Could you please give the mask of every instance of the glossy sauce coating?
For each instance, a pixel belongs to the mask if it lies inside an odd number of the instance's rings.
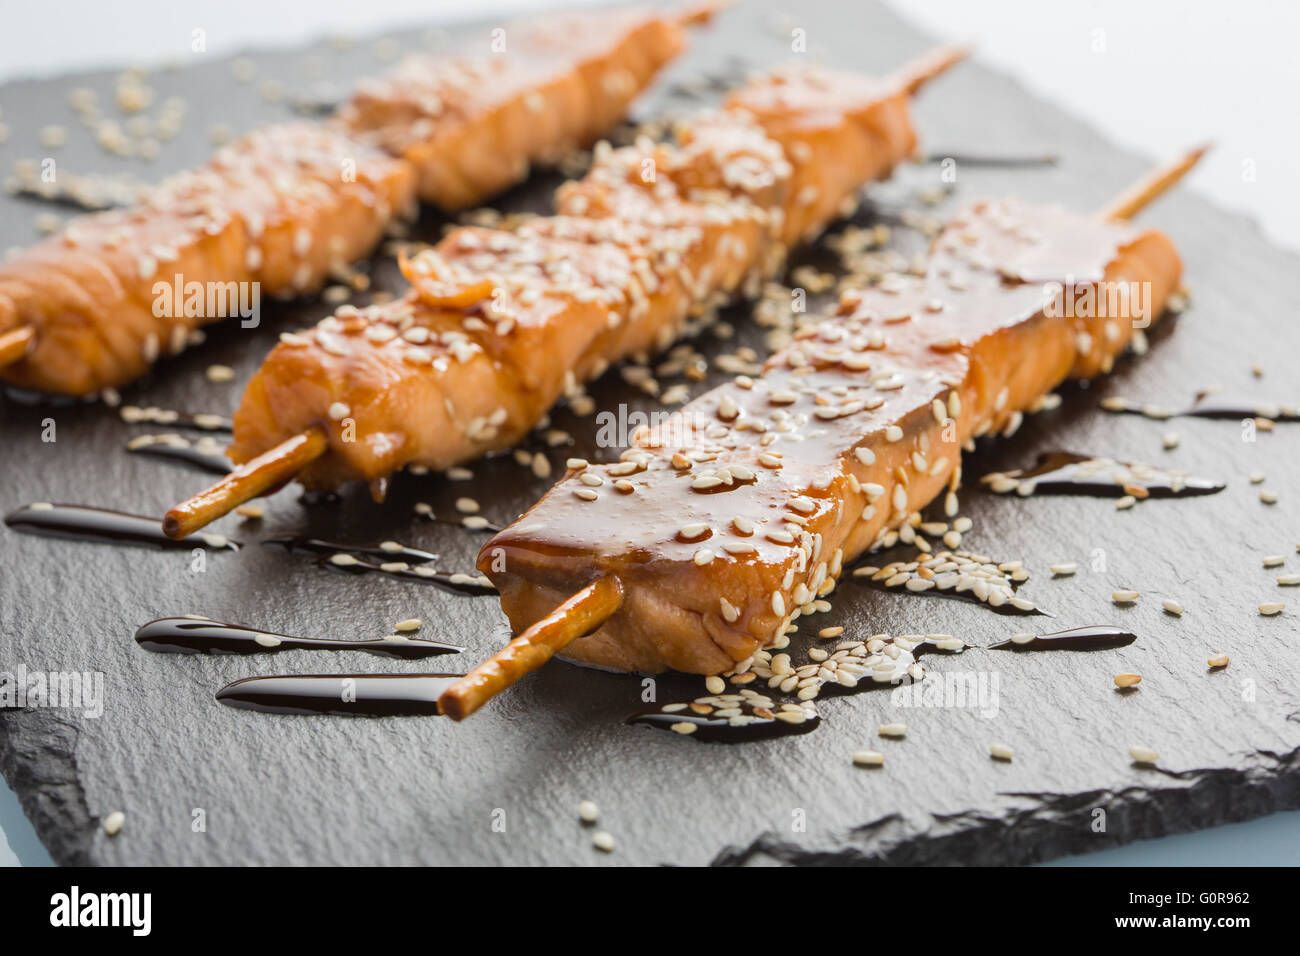
[[[1134,330],[1128,317],[1064,315],[1055,281],[1149,281],[1150,299],[1140,325],[1160,314],[1182,271],[1175,249],[1165,236],[1011,200],[982,203],[954,220],[936,240],[925,278],[896,278],[842,300],[840,314],[808,330],[771,358],[760,380],[741,378],[697,398],[656,428],[643,430],[618,463],[570,471],[530,512],[484,547],[479,565],[495,582],[514,629],[522,630],[575,590],[602,575],[615,574],[626,592],[622,606],[598,631],[569,645],[563,656],[604,667],[643,671],[726,672],[769,643],[817,597],[830,593],[842,568],[938,495],[960,483],[960,448],[972,437],[1016,426],[1024,409],[1067,377],[1090,377],[1109,369]]]
[[[330,436],[330,450],[298,475],[310,488],[381,478],[410,463],[441,469],[517,443],[561,396],[623,357],[671,343],[687,321],[778,269],[790,243],[823,227],[863,184],[886,174],[915,148],[906,95],[854,75],[788,67],[751,82],[728,101],[726,109],[700,117],[680,130],[676,146],[643,142],[621,150],[601,149],[587,178],[558,191],[559,216],[531,221],[515,232],[460,228],[403,268],[414,289],[401,301],[362,310],[348,307],[276,347],[249,385],[236,418],[232,460],[244,462],[311,426]]]

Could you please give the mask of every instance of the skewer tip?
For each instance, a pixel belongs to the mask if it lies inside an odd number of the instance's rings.
[[[1106,221],[1124,221],[1131,218],[1181,180],[1200,160],[1213,145],[1210,140],[1186,152],[1177,160],[1146,175],[1118,195],[1099,211],[1098,217]]]
[[[676,22],[682,26],[698,26],[708,24],[715,15],[734,5],[738,0],[697,0],[685,4],[678,9],[676,15]]]
[[[893,80],[907,95],[914,95],[925,85],[949,70],[969,57],[972,51],[971,45],[962,43],[937,47],[905,65],[893,75]]]

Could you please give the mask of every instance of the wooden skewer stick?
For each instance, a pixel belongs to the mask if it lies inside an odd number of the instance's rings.
[[[597,629],[618,610],[623,598],[623,588],[614,576],[606,576],[578,592],[558,607],[551,614],[535,623],[487,661],[480,665],[442,694],[438,702],[442,713],[458,721],[470,715],[493,696],[507,688],[522,676],[539,668],[567,644]],[[1209,146],[1204,146],[1190,152],[1173,165],[1155,171],[1124,192],[1105,208],[1100,215],[1109,220],[1127,219],[1165,192],[1192,168]]]
[[[324,453],[328,446],[327,436],[320,428],[312,427],[280,444],[236,469],[206,490],[182,502],[167,512],[162,523],[165,534],[174,539],[184,538],[227,513],[240,504],[288,482],[306,465]]]
[[[925,85],[967,58],[970,52],[970,48],[961,44],[935,48],[903,67],[892,76],[891,82],[908,94],[913,96]]]
[[[527,674],[540,668],[555,654],[573,641],[599,628],[620,607],[623,597],[623,588],[617,577],[608,574],[573,595],[546,617],[536,622],[502,649],[443,693],[438,702],[441,713],[459,721],[473,713],[489,700]]]
[[[1167,166],[1156,169],[1138,181],[1112,200],[1098,212],[1098,217],[1106,221],[1124,221],[1131,218],[1174,185],[1188,173],[1208,150],[1212,144],[1207,143],[1190,151],[1177,161]]]
[[[11,364],[23,358],[27,353],[35,337],[35,330],[30,326],[23,325],[0,334],[0,367]]]
[[[700,0],[702,1],[689,3],[677,12],[676,22],[682,26],[694,26],[708,24],[717,13],[732,6],[737,0]]]

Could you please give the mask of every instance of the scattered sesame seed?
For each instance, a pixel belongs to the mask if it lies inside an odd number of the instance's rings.
[[[1164,599],[1162,602],[1162,607],[1165,612],[1175,616],[1181,616],[1184,612],[1183,606],[1178,602],[1172,599]]]
[[[331,419],[335,421],[340,421],[348,416],[351,411],[350,406],[342,402],[333,402],[328,409],[328,414]]]
[[[1063,564],[1057,564],[1050,566],[1050,571],[1057,576],[1071,576],[1075,574],[1077,570],[1077,564],[1073,563],[1067,563]]]
[[[410,618],[398,622],[393,629],[398,632],[409,632],[417,630],[422,626],[422,620],[418,618]]]
[[[1134,762],[1141,764],[1153,764],[1157,762],[1158,758],[1157,752],[1148,747],[1137,745],[1129,746],[1129,755]]]
[[[670,729],[675,732],[684,735],[689,735],[695,733],[697,729],[697,724],[687,721],[670,724]]]
[[[1263,568],[1271,568],[1280,566],[1284,564],[1286,559],[1284,555],[1269,555],[1262,559]]]
[[[597,831],[592,838],[592,842],[594,847],[603,852],[608,853],[613,852],[615,845],[615,841],[611,834],[605,831]]]
[[[896,722],[883,725],[878,728],[878,735],[884,737],[897,738],[905,736],[907,732],[907,727],[905,723]]]
[[[342,567],[356,566],[359,562],[354,556],[344,553],[335,553],[329,559],[332,564]]]
[[[1122,673],[1115,676],[1113,680],[1116,687],[1123,688],[1127,688],[1134,687],[1142,681],[1141,675],[1134,673]]]
[[[1285,604],[1281,602],[1268,602],[1259,605],[1258,610],[1260,615],[1265,616],[1276,616],[1281,614],[1285,608]]]
[[[103,820],[103,828],[105,833],[110,837],[116,837],[122,830],[125,823],[125,815],[123,811],[117,810],[109,813]]]
[[[858,766],[873,767],[879,767],[883,765],[885,758],[883,754],[877,751],[871,750],[860,750],[854,752],[852,756],[853,763]]]
[[[224,383],[232,381],[235,377],[234,369],[226,365],[214,364],[207,367],[206,372],[206,376],[209,381],[215,383]]]
[[[1132,590],[1117,590],[1112,592],[1112,601],[1116,604],[1131,604],[1137,601],[1139,597],[1139,592]]]
[[[1219,669],[1228,666],[1230,659],[1228,655],[1224,654],[1221,654],[1208,658],[1207,665],[1213,669]]]
[[[715,675],[711,675],[705,679],[706,688],[710,694],[717,695],[725,692],[726,686],[722,678]]]
[[[578,805],[578,815],[581,822],[585,824],[593,824],[597,821],[599,814],[599,810],[598,806],[594,801],[588,800],[581,800]]]
[[[1002,743],[994,743],[989,747],[990,756],[994,759],[1010,762],[1014,757],[1014,752],[1012,748]]]

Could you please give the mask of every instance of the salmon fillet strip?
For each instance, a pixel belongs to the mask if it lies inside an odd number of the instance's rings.
[[[570,15],[507,29],[504,53],[483,52],[455,59],[425,57],[408,60],[384,78],[363,85],[337,116],[325,124],[289,123],[251,133],[198,170],[171,177],[134,208],[78,218],[63,232],[0,266],[0,332],[27,325],[38,333],[24,359],[0,369],[0,379],[18,387],[60,394],[89,395],[136,380],[158,359],[197,341],[198,326],[230,316],[230,308],[184,308],[155,308],[173,278],[249,301],[252,293],[239,284],[259,283],[259,296],[312,295],[334,271],[373,252],[394,217],[413,214],[416,195],[447,210],[475,205],[522,179],[533,162],[555,158],[573,146],[588,143],[622,116],[632,99],[685,44],[684,27],[672,16],[641,8]]]
[[[621,608],[596,631],[568,645],[563,657],[615,670],[712,674],[739,669],[831,590],[845,566],[915,516],[928,502],[961,484],[961,450],[978,435],[1016,428],[1024,411],[1066,378],[1089,378],[1109,370],[1136,331],[1160,315],[1182,272],[1178,254],[1166,236],[1011,200],[981,203],[954,220],[936,239],[925,277],[896,277],[842,298],[839,313],[806,330],[770,358],[760,379],[740,377],[691,402],[658,426],[641,430],[617,463],[573,467],[531,510],[483,547],[478,567],[493,580],[514,630],[522,631],[595,579],[615,574],[624,592]],[[1128,314],[1077,314],[1066,308],[1061,286],[1102,295],[1124,288],[1140,292]]]
[[[865,183],[884,177],[916,148],[906,92],[850,74],[794,66],[777,70],[740,88],[725,105],[679,128],[675,146],[646,141],[618,150],[599,147],[593,168],[583,180],[560,188],[557,216],[532,220],[514,232],[461,228],[404,266],[412,291],[393,303],[362,309],[344,307],[309,331],[286,335],[251,381],[236,415],[231,460],[243,463],[311,427],[329,435],[328,451],[298,474],[308,487],[332,487],[349,480],[378,481],[410,463],[441,469],[517,443],[563,395],[629,355],[665,346],[679,336],[687,322],[779,270],[790,245],[824,228]]]

